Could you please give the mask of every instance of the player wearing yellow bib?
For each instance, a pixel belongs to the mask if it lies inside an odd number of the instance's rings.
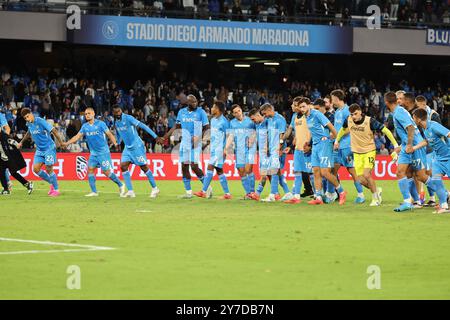
[[[361,107],[357,104],[352,104],[349,108],[350,116],[344,122],[342,127],[338,133],[334,146],[334,150],[339,148],[339,142],[345,134],[350,134],[351,146],[351,150],[354,155],[354,164],[357,177],[361,184],[372,192],[372,201],[370,206],[378,206],[382,203],[381,192],[381,188],[377,188],[374,180],[372,177],[372,171],[375,165],[376,149],[374,138],[374,131],[382,131],[391,142],[395,148],[399,146],[391,131],[378,121],[370,117],[363,114]]]

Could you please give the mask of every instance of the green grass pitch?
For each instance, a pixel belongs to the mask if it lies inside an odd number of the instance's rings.
[[[148,185],[146,181],[134,182],[137,198],[120,199],[116,193],[116,187],[111,181],[99,181],[99,198],[84,198],[88,190],[88,182],[61,182],[62,197],[53,199],[46,197],[47,187],[42,181],[35,184],[37,190],[29,197],[16,181],[12,195],[0,198],[0,237],[110,247],[116,250],[62,252],[72,247],[46,244],[0,241],[0,253],[36,250],[38,253],[0,254],[0,299],[322,299],[450,299],[450,215],[434,215],[431,208],[400,214],[391,211],[401,198],[395,181],[377,182],[383,189],[384,206],[377,208],[351,204],[356,194],[352,184],[346,182],[345,186],[349,192],[349,202],[343,206],[336,204],[313,207],[306,204],[260,203],[238,199],[242,189],[239,182],[231,182],[234,200],[202,199],[183,200],[176,197],[183,193],[182,181],[160,182],[161,195],[157,200],[148,198]],[[66,286],[67,268],[72,265],[80,266],[81,274],[81,289],[69,290]],[[368,290],[367,285],[367,268],[372,265],[380,266],[381,274],[381,289]],[[215,196],[222,193],[218,182],[214,182]],[[198,190],[200,182],[194,182],[193,189]],[[52,254],[41,250],[55,250]]]

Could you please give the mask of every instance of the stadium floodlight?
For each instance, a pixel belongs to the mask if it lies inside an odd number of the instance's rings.
[[[200,57],[205,58],[207,57],[207,54],[203,52],[203,53],[200,54]]]
[[[402,62],[395,62],[394,61],[393,66],[401,66],[402,67],[406,65],[406,63]]]
[[[250,64],[234,64],[234,67],[239,68],[249,68],[250,66]]]
[[[278,62],[264,62],[264,65],[269,66],[278,66],[281,64]]]

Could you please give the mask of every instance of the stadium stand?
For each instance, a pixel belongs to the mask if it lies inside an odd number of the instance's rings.
[[[450,2],[446,0],[436,1],[398,0],[376,1],[358,0],[360,1],[338,0],[229,0],[136,0],[71,1],[51,0],[31,0],[19,1],[4,0],[0,2],[2,10],[28,11],[65,12],[67,4],[77,4],[82,8],[83,13],[92,14],[159,17],[213,19],[244,21],[273,22],[308,23],[336,25],[364,25],[367,18],[366,8],[372,4],[377,5],[380,9],[384,27],[392,27],[423,28],[435,24],[450,24],[449,6]]]

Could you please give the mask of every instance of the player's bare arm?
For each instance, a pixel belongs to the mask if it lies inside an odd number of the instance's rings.
[[[76,135],[67,141],[62,143],[62,146],[67,147],[67,146],[76,142],[82,138],[83,136],[83,134],[81,133],[77,133]]]
[[[404,150],[408,153],[410,153],[414,152],[413,147],[412,145],[415,131],[415,128],[411,125],[406,128],[407,130],[407,136],[408,136],[406,149]]]
[[[112,133],[110,130],[106,131],[105,133],[109,139],[112,143],[115,148],[119,147],[118,146],[118,144],[116,138]]]
[[[164,140],[168,139],[173,133],[176,129],[181,129],[181,125],[179,124],[177,124],[171,128],[162,138]]]
[[[63,141],[59,133],[56,129],[57,128],[53,128],[51,132],[56,139],[58,143],[58,145],[62,148],[64,148],[63,143]]]
[[[17,147],[19,148],[17,149],[21,149],[23,145],[31,136],[31,135],[28,130],[27,132],[20,142]]]
[[[337,136],[337,132],[335,128],[331,123],[330,121],[326,126],[327,126],[330,131],[331,135],[330,136],[331,139],[335,139]]]
[[[292,131],[292,127],[293,126],[289,125],[286,130],[282,138],[284,140],[288,139],[291,135],[293,130]]]
[[[11,129],[7,123],[2,129],[4,129],[4,133],[7,135],[9,135],[11,133]]]

